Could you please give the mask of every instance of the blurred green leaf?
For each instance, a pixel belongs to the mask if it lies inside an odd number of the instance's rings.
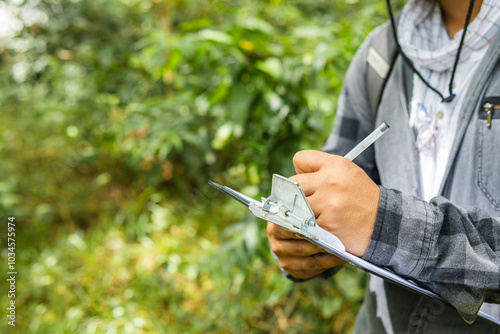
[[[261,61],[256,63],[256,68],[271,76],[274,79],[278,81],[280,80],[283,74],[283,69],[282,64],[280,60],[276,58],[268,58],[264,61]]]
[[[209,29],[205,29],[199,32],[199,36],[201,40],[206,40],[218,43],[223,44],[231,45],[233,41],[232,37],[228,34],[224,32]]]

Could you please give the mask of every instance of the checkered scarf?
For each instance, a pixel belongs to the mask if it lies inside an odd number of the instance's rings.
[[[459,45],[463,30],[458,32],[453,39],[449,39],[443,26],[441,9],[437,1],[423,0],[409,0],[402,11],[398,29],[399,35],[399,41],[404,52],[413,62],[417,69],[422,68],[440,72],[452,69]],[[500,2],[493,0],[484,0],[480,11],[476,18],[469,25],[460,58],[460,62],[466,61],[472,53],[488,45],[500,28]]]

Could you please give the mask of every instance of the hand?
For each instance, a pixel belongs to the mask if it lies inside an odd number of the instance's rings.
[[[331,254],[327,253],[321,248],[315,245],[295,234],[286,230],[275,224],[268,222],[267,229],[268,238],[272,250],[277,255],[280,267],[286,270],[293,277],[302,279],[314,277],[332,267],[340,265],[346,262]]]
[[[300,151],[294,156],[293,161],[297,175],[290,178],[300,184],[307,198],[316,217],[317,224],[324,229],[335,235],[342,241],[348,252],[359,257],[364,255],[368,247],[375,224],[380,196],[380,189],[366,174],[363,170],[352,162],[345,158],[318,151]]]

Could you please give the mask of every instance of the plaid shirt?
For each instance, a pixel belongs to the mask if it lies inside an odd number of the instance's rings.
[[[375,125],[385,121],[391,126],[391,131],[354,161],[374,180],[380,183],[381,195],[374,232],[364,259],[387,268],[437,293],[457,309],[461,317],[452,308],[443,308],[431,317],[432,302],[388,283],[370,283],[365,302],[358,318],[356,332],[363,333],[394,332],[418,332],[424,329],[431,333],[454,332],[492,333],[500,328],[479,321],[467,327],[462,318],[470,324],[480,309],[500,320],[500,306],[483,304],[483,302],[500,303],[500,203],[500,119],[493,119],[491,128],[487,128],[482,106],[487,98],[500,96],[500,65],[497,65],[500,53],[500,34],[495,38],[473,78],[462,108],[455,138],[439,196],[427,202],[420,199],[418,160],[414,134],[408,125],[408,103],[412,88],[412,73],[398,58],[384,91],[375,124],[371,121],[365,76],[367,51],[372,33],[358,51],[345,78],[333,130],[322,150],[335,154],[344,155],[374,129]]]

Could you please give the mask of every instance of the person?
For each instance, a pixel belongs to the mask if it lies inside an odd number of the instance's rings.
[[[500,109],[500,72],[500,4],[492,0],[408,0],[397,19],[391,20],[400,50],[390,72],[374,119],[369,105],[365,76],[371,41],[381,28],[376,28],[357,51],[344,80],[333,129],[322,151],[300,151],[293,158],[296,174],[291,178],[300,184],[315,214],[318,225],[340,238],[348,252],[392,271],[438,294],[454,308],[448,307],[370,275],[363,304],[356,319],[354,333],[500,333],[500,328],[490,323],[475,320],[480,309],[496,319],[500,317],[500,279]],[[329,277],[342,267],[342,260],[277,225],[268,222],[267,230],[270,247],[285,274],[296,282],[316,277]],[[352,162],[342,157],[384,120],[391,126],[390,131]]]

